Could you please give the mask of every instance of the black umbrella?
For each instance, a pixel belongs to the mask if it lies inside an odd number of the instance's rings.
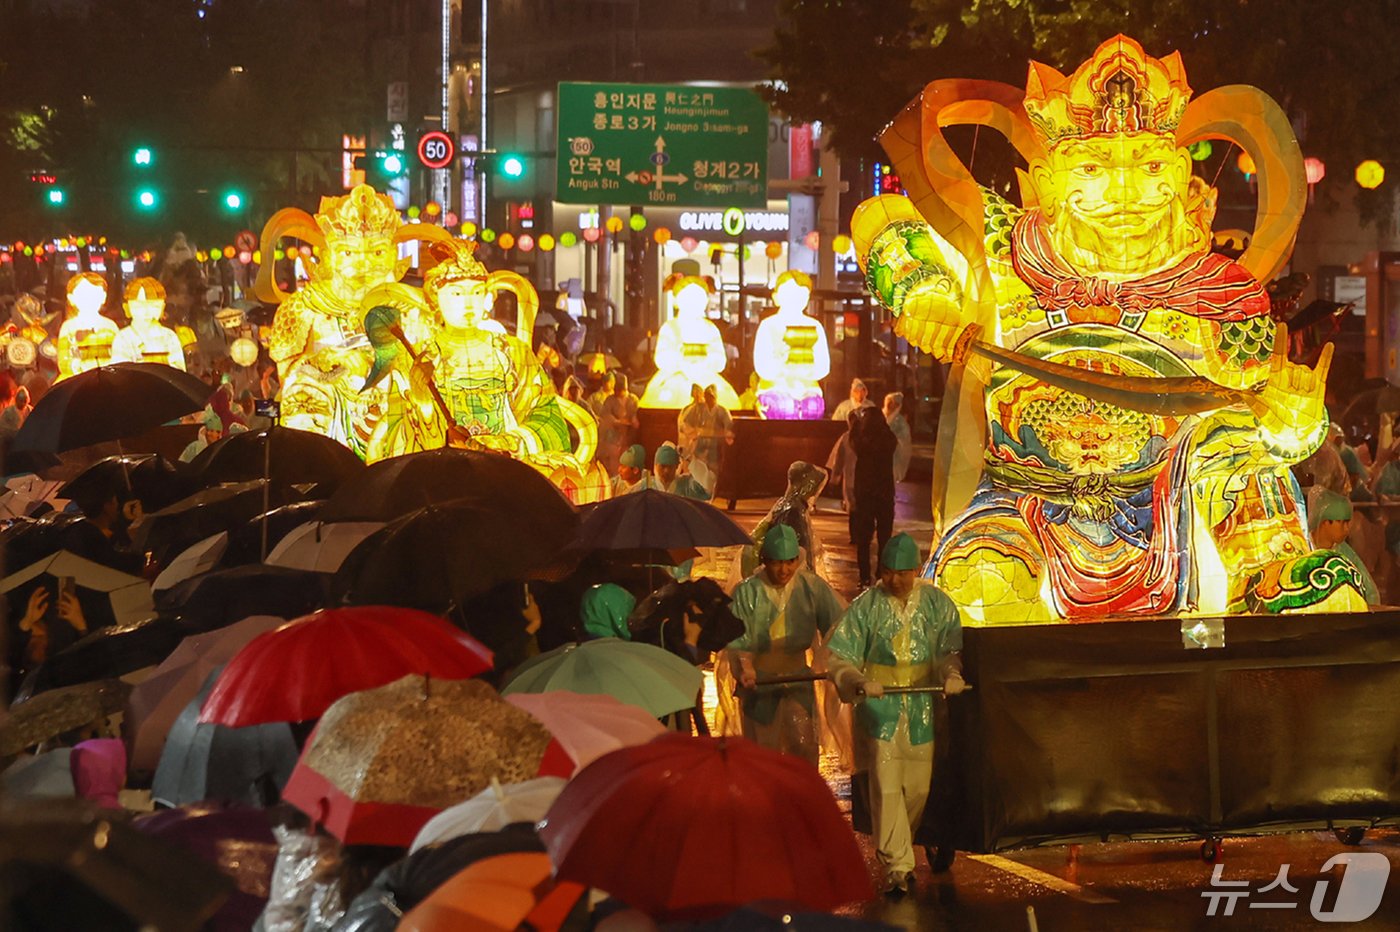
[[[335,575],[332,592],[347,604],[385,604],[412,607],[442,613],[505,582],[561,578],[569,567],[563,551],[573,535],[578,519],[570,507],[556,515],[540,515],[514,501],[498,500],[489,504],[450,502],[417,510],[377,531],[353,550]]]
[[[183,582],[157,595],[156,606],[163,615],[177,618],[186,633],[215,630],[254,615],[268,615],[289,619],[299,617],[327,605],[327,585],[329,578],[324,574],[260,564],[252,564],[206,573]]]
[[[11,441],[0,441],[0,475],[16,475],[28,473],[42,474],[60,465],[62,461],[55,453],[40,451],[10,450]]]
[[[202,409],[210,394],[210,388],[198,378],[168,366],[148,363],[120,363],[93,369],[56,383],[38,402],[10,444],[13,451],[32,450],[54,453],[112,440],[120,440]]]
[[[298,760],[299,750],[290,728],[285,722],[237,728],[199,722],[200,709],[222,670],[222,666],[210,673],[196,697],[187,704],[169,730],[152,785],[152,799],[162,804],[176,807],[206,800],[260,806],[274,805]]]
[[[258,515],[229,531],[228,545],[219,565],[224,568],[260,562],[262,558],[263,534],[264,524],[267,530],[267,546],[269,553],[290,532],[305,523],[317,520],[325,502],[320,500],[295,502],[275,508],[263,515]]]
[[[206,448],[190,465],[205,483],[243,482],[267,478],[280,485],[318,485],[319,498],[331,493],[345,481],[363,470],[363,464],[348,448],[331,438],[317,433],[278,426],[262,430],[232,434]]]
[[[701,635],[697,646],[703,655],[721,650],[744,633],[744,624],[730,610],[731,599],[713,579],[703,578],[697,580],[671,581],[650,594],[633,612],[627,622],[633,640],[664,647],[677,655],[691,659],[684,646],[684,615],[689,611],[693,619],[701,624]]]
[[[19,519],[12,522],[0,534],[0,550],[4,555],[5,567],[20,567],[29,566],[64,548],[64,539],[70,525],[83,519],[80,515],[63,512],[51,512],[39,518]],[[24,606],[18,606],[21,614]]]
[[[101,812],[71,803],[13,807],[0,815],[0,864],[4,865],[3,899],[0,903],[0,928],[15,930],[103,930],[107,932],[147,929],[163,932],[196,932],[215,913],[234,885],[216,869],[175,846],[147,836]]]
[[[709,504],[651,489],[619,496],[584,508],[575,544],[581,549],[627,550],[649,548],[670,550],[685,548],[716,547],[751,544],[749,535],[723,512]]]
[[[544,848],[531,825],[520,822],[496,832],[465,835],[416,851],[380,872],[369,886],[353,900],[336,926],[337,932],[392,932],[398,927],[401,916],[425,899],[450,878],[475,862],[499,855],[514,853],[543,852]]]
[[[189,546],[213,534],[245,523],[268,510],[265,503],[280,506],[300,499],[302,494],[286,486],[274,483],[269,487],[263,481],[248,481],[204,489],[165,508],[147,515],[131,530],[136,551],[153,553],[157,561],[163,565]]]
[[[151,453],[136,453],[108,457],[95,463],[60,488],[56,494],[58,498],[82,502],[113,493],[121,493],[128,489],[140,501],[144,512],[156,512],[197,491],[197,486],[188,473],[159,454]]]
[[[172,620],[151,618],[132,624],[98,628],[45,660],[25,677],[16,695],[17,701],[51,689],[111,677],[118,677],[136,670],[160,664],[189,633]]]
[[[392,521],[427,505],[450,501],[492,502],[506,500],[524,509],[555,515],[562,521],[571,507],[565,498],[539,471],[502,453],[449,449],[442,449],[399,456],[377,462],[346,482],[327,503],[319,519],[329,522]]]

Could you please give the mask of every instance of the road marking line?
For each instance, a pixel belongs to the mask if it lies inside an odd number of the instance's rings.
[[[1014,861],[999,855],[968,854],[968,859],[1005,871],[1031,883],[1048,888],[1086,903],[1097,905],[1113,904],[1118,902],[1112,898],[1086,889],[1081,886],[1054,875]]]

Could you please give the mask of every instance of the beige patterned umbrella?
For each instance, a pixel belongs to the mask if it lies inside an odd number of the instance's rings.
[[[100,722],[124,708],[132,687],[114,678],[69,686],[40,693],[25,701],[12,706],[8,713],[0,714],[0,756],[11,756],[65,732]]]
[[[476,680],[442,680],[410,675],[381,688],[350,694],[335,702],[323,716],[282,795],[347,844],[409,845],[422,825],[437,812],[477,795],[495,779],[502,784],[517,783],[539,776],[569,776],[574,763],[540,722],[505,701],[488,685]]]

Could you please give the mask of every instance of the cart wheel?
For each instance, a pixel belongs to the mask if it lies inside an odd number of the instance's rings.
[[[1200,855],[1203,861],[1213,864],[1219,860],[1223,854],[1223,844],[1220,839],[1208,838],[1200,845]]]
[[[936,874],[946,872],[951,868],[956,856],[956,849],[950,846],[924,846],[924,852],[932,873]]]
[[[1335,836],[1340,843],[1350,846],[1355,846],[1360,845],[1364,838],[1366,833],[1366,828],[1362,826],[1348,826],[1350,827],[1336,828],[1333,829]]]

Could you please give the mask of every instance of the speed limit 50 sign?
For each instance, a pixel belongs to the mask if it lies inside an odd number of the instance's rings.
[[[429,169],[442,169],[451,164],[456,154],[456,147],[455,142],[449,134],[439,130],[433,130],[422,135],[417,146],[417,153],[421,163]]]

